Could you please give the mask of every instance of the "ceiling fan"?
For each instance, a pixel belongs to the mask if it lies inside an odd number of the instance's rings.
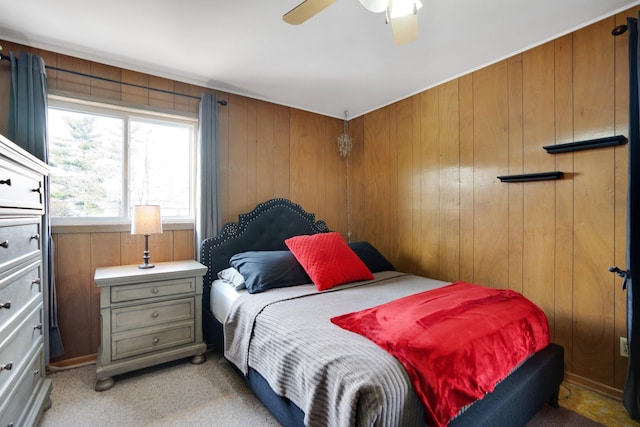
[[[395,43],[399,45],[405,44],[410,42],[417,38],[418,34],[418,27],[417,12],[422,7],[422,3],[418,0],[359,0],[362,5],[368,10],[375,13],[386,12],[386,23],[391,23],[392,30]],[[283,20],[288,23],[294,25],[299,25],[323,10],[336,1],[334,0],[305,0],[283,16]]]

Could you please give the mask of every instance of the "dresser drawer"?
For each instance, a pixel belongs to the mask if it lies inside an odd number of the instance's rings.
[[[42,175],[37,174],[25,169],[10,161],[0,158],[0,207],[13,208],[19,208],[43,210],[43,197],[44,191],[42,187],[43,180]]]
[[[31,313],[19,322],[11,323],[8,336],[2,341],[0,341],[0,369],[4,365],[4,369],[0,370],[0,394],[14,378],[24,367],[27,363],[33,348],[37,347],[42,341],[42,305],[38,304]],[[8,364],[11,369],[6,369]]]
[[[134,329],[145,328],[175,322],[191,320],[195,317],[195,301],[193,297],[183,299],[115,309],[111,310],[111,327],[113,333]]]
[[[0,426],[23,426],[28,414],[26,411],[33,410],[32,406],[37,392],[43,383],[44,378],[43,347],[41,344],[32,354],[20,374],[14,387],[0,394]]]
[[[41,248],[40,241],[40,223],[37,217],[32,219],[14,219],[0,220],[0,269],[14,265],[27,258],[38,254]]]
[[[27,306],[33,299],[41,294],[41,264],[39,260],[35,260],[24,266],[9,271],[4,275],[0,275],[0,306],[4,307],[0,309],[0,330],[2,330],[2,326]]]
[[[195,284],[196,282],[194,278],[186,278],[173,280],[134,284],[130,285],[111,286],[111,302],[114,303],[140,300],[144,299],[162,297],[181,294],[191,293],[195,293]]]
[[[151,328],[113,335],[112,338],[112,360],[116,360],[177,346],[193,343],[195,342],[194,321],[167,325],[163,327]]]

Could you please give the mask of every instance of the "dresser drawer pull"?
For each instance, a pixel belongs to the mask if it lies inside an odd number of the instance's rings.
[[[11,179],[8,179],[4,180],[0,180],[0,185],[6,185],[10,186],[12,185],[11,183]]]
[[[32,191],[30,192],[41,193],[41,187],[36,188],[30,190]]]
[[[159,342],[159,338],[157,337],[156,336],[153,340],[153,343],[156,344]]]
[[[157,318],[159,317],[159,313],[158,312],[154,312],[152,315],[153,318]]]
[[[154,294],[155,294],[159,293],[159,289],[160,288],[154,287],[151,292]]]
[[[34,370],[33,374],[35,375],[33,376],[37,376],[40,375],[40,371],[41,370],[37,369],[35,370]]]
[[[42,323],[36,325],[34,325],[33,329],[35,330],[39,330],[41,331],[43,327]]]
[[[0,309],[10,309],[11,307],[11,301],[7,301],[7,302],[0,304]]]
[[[34,234],[30,236],[30,240],[38,240],[40,239],[40,235],[38,234]]]
[[[11,370],[12,368],[12,362],[10,362],[6,364],[0,364],[0,372],[4,370]]]
[[[6,425],[8,426],[6,427],[14,427],[14,423],[10,423]]]
[[[9,242],[10,241],[6,240],[0,243],[0,247],[7,248],[9,247]]]

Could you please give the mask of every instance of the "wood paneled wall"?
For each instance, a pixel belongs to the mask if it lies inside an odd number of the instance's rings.
[[[354,147],[349,162],[351,240],[370,240],[401,270],[450,281],[463,280],[520,291],[541,306],[549,317],[554,342],[564,345],[567,377],[619,397],[629,360],[619,356],[618,339],[625,334],[625,297],[618,278],[607,271],[609,265],[625,266],[625,242],[627,146],[553,155],[547,154],[541,146],[627,133],[627,36],[611,37],[610,29],[638,12],[634,9],[350,121]],[[342,132],[342,121],[245,97],[217,92],[229,104],[219,114],[222,222],[235,221],[238,214],[271,197],[289,197],[346,236],[346,169],[335,148],[335,138]],[[135,262],[140,249],[126,232],[56,234],[57,256],[56,272],[61,327],[67,350],[63,360],[95,353],[97,342],[95,288],[92,279],[95,266]],[[55,90],[195,115],[199,101],[51,73],[49,84]],[[48,64],[199,96],[202,88],[39,50]],[[499,182],[497,175],[563,170],[562,180],[508,184]],[[176,250],[176,240],[185,242],[190,231],[173,232],[173,257],[193,257],[192,252]],[[0,66],[0,100],[7,102],[6,66]],[[0,131],[6,131],[6,115],[0,115]]]
[[[550,155],[542,146],[628,133],[628,90],[627,35],[613,38],[611,30],[639,11],[633,9],[353,120],[351,125],[356,147],[352,170],[358,181],[352,188],[356,238],[368,238],[395,262],[398,269],[450,281],[463,280],[496,287],[507,287],[523,293],[543,308],[549,319],[554,341],[564,346],[566,369],[570,378],[618,397],[624,384],[628,360],[619,356],[619,337],[625,336],[626,292],[621,290],[621,280],[607,270],[612,265],[624,266],[628,146]],[[499,181],[496,176],[561,170],[565,172],[562,180],[506,184]]]
[[[237,220],[238,214],[249,211],[258,203],[276,197],[290,198],[326,221],[330,228],[346,234],[346,215],[345,165],[338,155],[335,142],[342,129],[342,120],[331,118],[236,95],[213,91],[228,103],[226,107],[219,107],[220,197],[223,223]],[[139,263],[144,244],[142,236],[131,236],[128,229],[101,227],[54,227],[55,263],[59,324],[66,353],[52,362],[60,364],[74,363],[95,356],[99,342],[99,291],[93,281],[95,267]],[[199,99],[157,92],[50,70],[47,72],[49,92],[96,101],[104,101],[197,117]],[[205,88],[11,43],[0,41],[4,52],[30,51],[41,55],[47,65],[130,83],[200,97]],[[194,258],[193,230],[165,226],[164,234],[150,236],[152,260],[156,262]],[[0,111],[8,112],[10,66],[4,60],[0,65]],[[9,116],[4,112],[0,117],[0,133],[7,134]]]

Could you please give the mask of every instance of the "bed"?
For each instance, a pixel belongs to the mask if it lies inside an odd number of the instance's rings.
[[[368,277],[320,290],[308,279],[302,284],[297,271],[286,270],[285,279],[280,275],[276,281],[293,280],[297,286],[270,286],[268,278],[261,282],[266,288],[255,291],[238,290],[229,283],[243,282],[244,277],[226,277],[223,272],[242,270],[242,263],[262,263],[264,255],[279,257],[277,262],[291,263],[289,251],[298,236],[327,237],[332,234],[325,223],[287,199],[273,199],[260,204],[250,212],[239,216],[238,223],[227,223],[219,235],[203,241],[201,247],[201,262],[208,266],[203,292],[203,333],[209,346],[225,355],[245,381],[280,423],[285,426],[320,425],[425,425],[425,406],[421,402],[404,367],[396,358],[368,339],[336,326],[335,320],[344,314],[375,307],[428,290],[438,290],[451,284],[395,271],[390,263],[367,242],[348,244],[372,274]],[[545,403],[557,406],[558,392],[564,373],[563,348],[550,342],[524,360],[483,397],[464,407],[441,425],[460,426],[524,426]],[[323,272],[331,277],[335,271]]]

